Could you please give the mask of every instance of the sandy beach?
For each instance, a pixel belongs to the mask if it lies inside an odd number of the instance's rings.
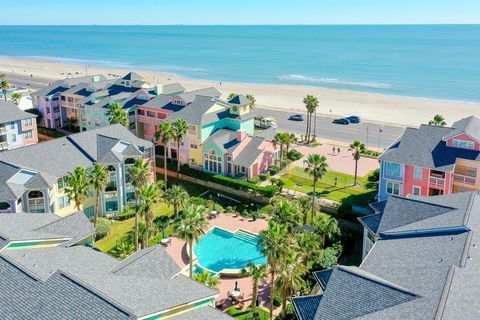
[[[318,110],[320,114],[330,114],[344,116],[354,114],[359,115],[366,120],[391,124],[417,126],[422,123],[426,123],[437,113],[444,115],[448,124],[450,124],[458,119],[472,115],[479,115],[480,109],[480,103],[474,103],[458,101],[449,101],[378,94],[372,93],[330,89],[320,87],[245,83],[221,82],[202,80],[185,79],[159,72],[142,70],[133,70],[142,75],[150,84],[161,84],[179,82],[189,90],[212,86],[218,89],[225,97],[232,92],[252,94],[256,97],[257,105],[265,108],[284,109],[292,112],[304,111],[303,97],[308,94],[318,96],[320,103]],[[51,60],[31,60],[8,57],[0,57],[0,72],[10,72],[56,79],[65,78],[67,73],[77,76],[84,76],[87,70],[89,74],[122,75],[131,70],[114,68],[91,66],[86,69],[85,65],[65,63]]]

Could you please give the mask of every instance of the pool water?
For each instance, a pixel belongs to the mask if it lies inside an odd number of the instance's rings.
[[[225,269],[241,269],[246,267],[249,262],[256,264],[266,264],[267,260],[261,253],[262,248],[258,244],[260,237],[241,231],[238,231],[234,233],[215,227],[203,237],[200,240],[194,247],[194,251],[199,265],[204,268],[217,273]]]

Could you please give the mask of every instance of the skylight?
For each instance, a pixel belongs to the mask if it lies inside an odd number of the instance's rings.
[[[20,171],[16,173],[13,177],[8,180],[9,183],[12,183],[22,185],[26,183],[31,178],[35,175],[36,175],[36,172],[30,171],[23,169],[20,170]]]

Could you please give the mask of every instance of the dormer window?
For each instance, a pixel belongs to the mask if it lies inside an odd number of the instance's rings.
[[[453,139],[452,144],[453,147],[468,149],[474,149],[475,145],[476,144],[472,141],[462,140],[457,139]]]

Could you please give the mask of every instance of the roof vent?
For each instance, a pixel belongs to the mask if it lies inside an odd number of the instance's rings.
[[[439,261],[439,263],[442,263],[443,262],[443,258],[442,257]]]

